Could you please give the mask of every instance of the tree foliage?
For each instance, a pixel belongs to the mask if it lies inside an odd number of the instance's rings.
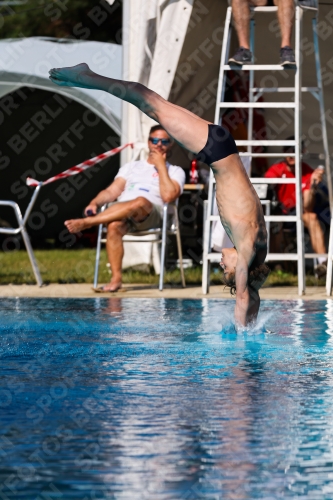
[[[121,0],[116,0],[111,4],[106,0],[99,0],[95,2],[88,0],[23,0],[21,5],[4,6],[0,7],[0,38],[11,38],[41,36],[60,38],[69,38],[107,42],[121,43],[122,9]]]

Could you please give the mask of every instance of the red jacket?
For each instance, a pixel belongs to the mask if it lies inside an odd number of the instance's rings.
[[[296,201],[295,184],[279,184],[275,186],[278,200],[283,206],[284,211],[289,211],[296,207]],[[265,177],[270,178],[295,178],[295,175],[289,169],[285,161],[272,165],[265,174]],[[311,176],[313,169],[308,165],[302,161],[302,192],[310,188]]]

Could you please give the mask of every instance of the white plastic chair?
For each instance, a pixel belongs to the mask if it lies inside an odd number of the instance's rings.
[[[0,234],[14,235],[21,234],[26,247],[27,252],[31,263],[35,278],[39,287],[41,287],[43,283],[41,276],[33,251],[29,236],[25,226],[27,222],[41,187],[42,186],[37,186],[34,191],[31,199],[25,213],[23,217],[19,206],[16,202],[9,200],[0,200],[0,206],[8,206],[13,208],[16,218],[18,224],[18,228],[4,227],[0,227]]]
[[[162,291],[164,282],[164,272],[166,251],[167,239],[167,235],[175,235],[176,237],[182,284],[184,288],[186,286],[184,273],[180,232],[179,228],[178,207],[178,201],[169,204],[165,203],[163,207],[163,212],[162,227],[154,228],[149,230],[127,233],[124,238],[124,241],[140,243],[137,237],[144,236],[158,236],[158,239],[155,238],[150,240],[143,238],[142,243],[152,242],[155,243],[161,243],[161,269],[159,281],[159,290]],[[107,230],[103,224],[98,225],[98,235],[96,251],[96,256],[94,278],[94,288],[96,288],[98,284],[99,265],[100,257],[101,245],[106,243],[106,238],[103,238],[103,233],[105,234]],[[105,204],[101,210],[105,210],[106,206]],[[131,236],[136,238],[131,240]]]

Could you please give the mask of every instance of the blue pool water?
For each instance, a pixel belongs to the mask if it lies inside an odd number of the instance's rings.
[[[215,300],[98,299],[0,299],[0,499],[58,499],[159,500],[202,499],[206,500],[305,499],[331,500],[333,496],[333,301],[263,301],[260,320],[272,333],[264,333],[262,326],[255,332],[236,334],[230,326],[234,302]]]

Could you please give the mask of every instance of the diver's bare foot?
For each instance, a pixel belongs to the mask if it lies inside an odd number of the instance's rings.
[[[78,233],[90,227],[92,227],[91,226],[88,221],[89,217],[85,219],[78,219],[68,220],[64,223],[70,233]]]
[[[60,86],[78,87],[89,88],[94,88],[93,84],[89,81],[89,77],[92,77],[94,74],[86,63],[82,63],[72,67],[54,68],[49,71],[49,79],[54,83]]]

